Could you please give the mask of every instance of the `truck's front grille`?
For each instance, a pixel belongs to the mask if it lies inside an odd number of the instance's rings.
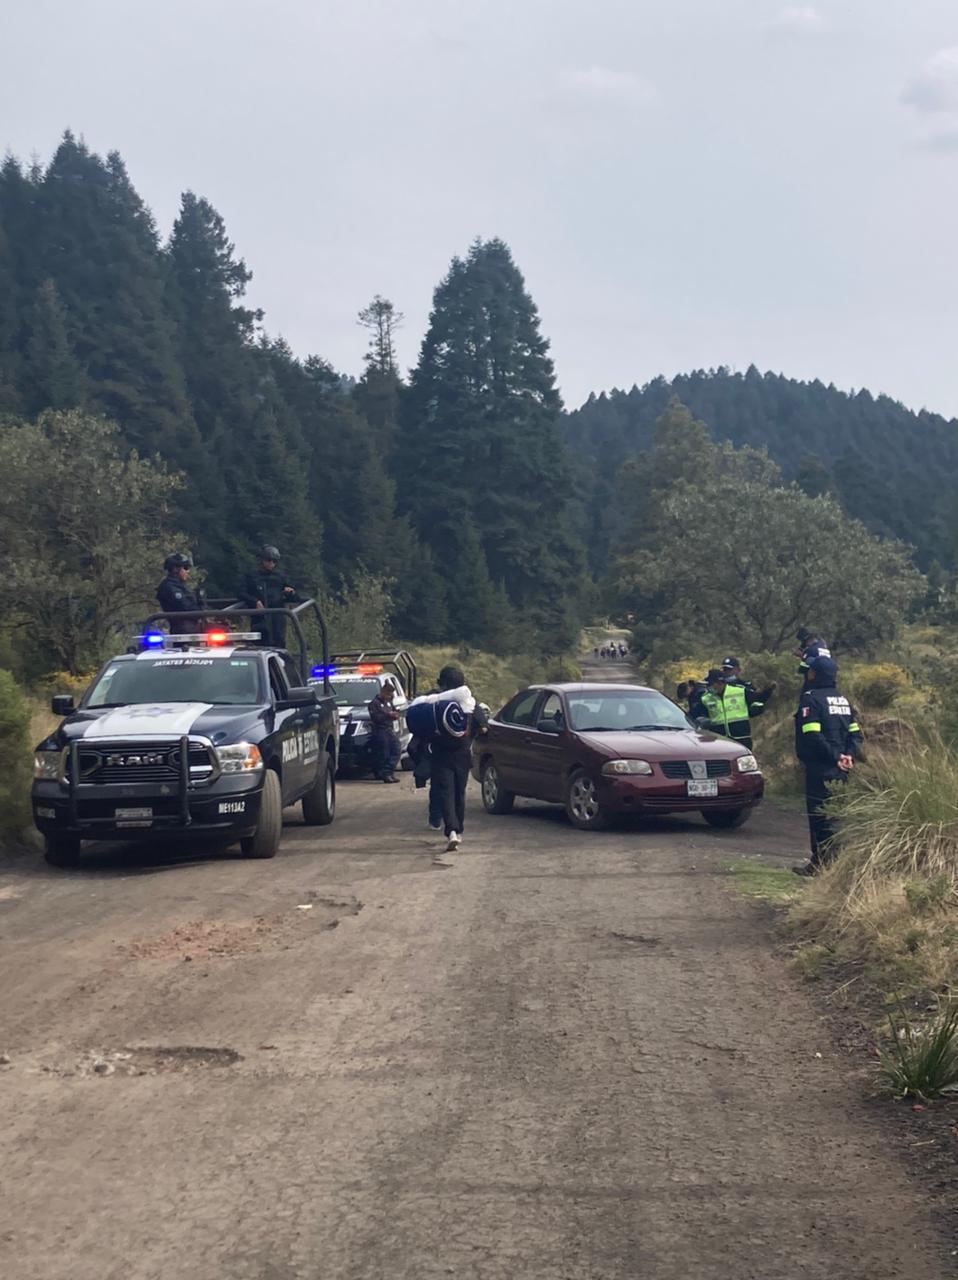
[[[148,783],[178,785],[181,775],[181,749],[179,745],[145,745],[134,743],[111,743],[95,746],[81,746],[78,751],[78,770],[80,784]],[[188,763],[191,783],[207,781],[214,771],[214,760],[208,747],[193,743],[189,747]]]

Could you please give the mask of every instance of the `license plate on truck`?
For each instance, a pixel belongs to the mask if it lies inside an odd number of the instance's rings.
[[[692,781],[687,782],[687,794],[691,797],[716,797],[718,794],[718,784],[716,780],[698,781]]]
[[[115,813],[116,827],[142,827],[151,825],[153,818],[153,808],[116,808]]]

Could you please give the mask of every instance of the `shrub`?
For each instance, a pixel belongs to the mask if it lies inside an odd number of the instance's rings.
[[[793,910],[794,919],[814,936],[834,945],[846,957],[874,961],[892,971],[906,954],[915,954],[915,922],[921,920],[920,966],[908,970],[911,980],[935,986],[953,981],[958,963],[951,912],[958,895],[958,756],[939,739],[922,746],[917,738],[906,752],[875,752],[828,803],[838,820],[835,862],[809,883],[807,892]]]
[[[582,670],[570,657],[560,657],[546,658],[545,665],[544,679],[551,682],[574,683],[582,680]]]
[[[60,694],[71,694],[76,698],[80,698],[93,679],[93,673],[79,674],[74,674],[67,671],[54,671],[43,676],[36,683],[35,689],[38,697],[48,701],[52,696]]]
[[[909,674],[901,667],[890,662],[858,666],[854,671],[851,678],[851,692],[854,700],[866,708],[881,710],[888,708],[902,695],[912,692],[913,686]]]
[[[23,697],[11,674],[5,670],[0,670],[0,838],[17,834],[29,821],[30,760],[28,735],[30,716]]]
[[[900,1003],[897,1019],[889,1013],[892,1036],[891,1048],[881,1052],[882,1072],[888,1084],[898,1096],[910,1096],[923,1100],[958,1091],[958,1002],[941,1007],[936,1016],[925,1027],[915,1028]]]

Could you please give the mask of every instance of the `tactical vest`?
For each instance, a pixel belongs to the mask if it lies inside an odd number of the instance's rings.
[[[749,712],[746,692],[744,686],[728,684],[725,689],[724,697],[720,698],[709,690],[702,693],[701,702],[708,712],[709,722],[714,726],[720,726],[719,731],[730,737],[749,737]],[[733,734],[732,727],[740,731]]]

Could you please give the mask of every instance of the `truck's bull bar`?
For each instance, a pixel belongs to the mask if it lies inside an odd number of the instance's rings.
[[[79,752],[82,739],[74,739],[69,746],[65,781],[67,785],[69,822],[71,829],[91,829],[109,824],[107,819],[84,819],[79,818],[78,793],[80,783]],[[190,777],[189,751],[191,739],[188,734],[179,738],[180,764],[178,783],[179,823],[160,820],[160,827],[189,827],[192,820],[189,803]]]

